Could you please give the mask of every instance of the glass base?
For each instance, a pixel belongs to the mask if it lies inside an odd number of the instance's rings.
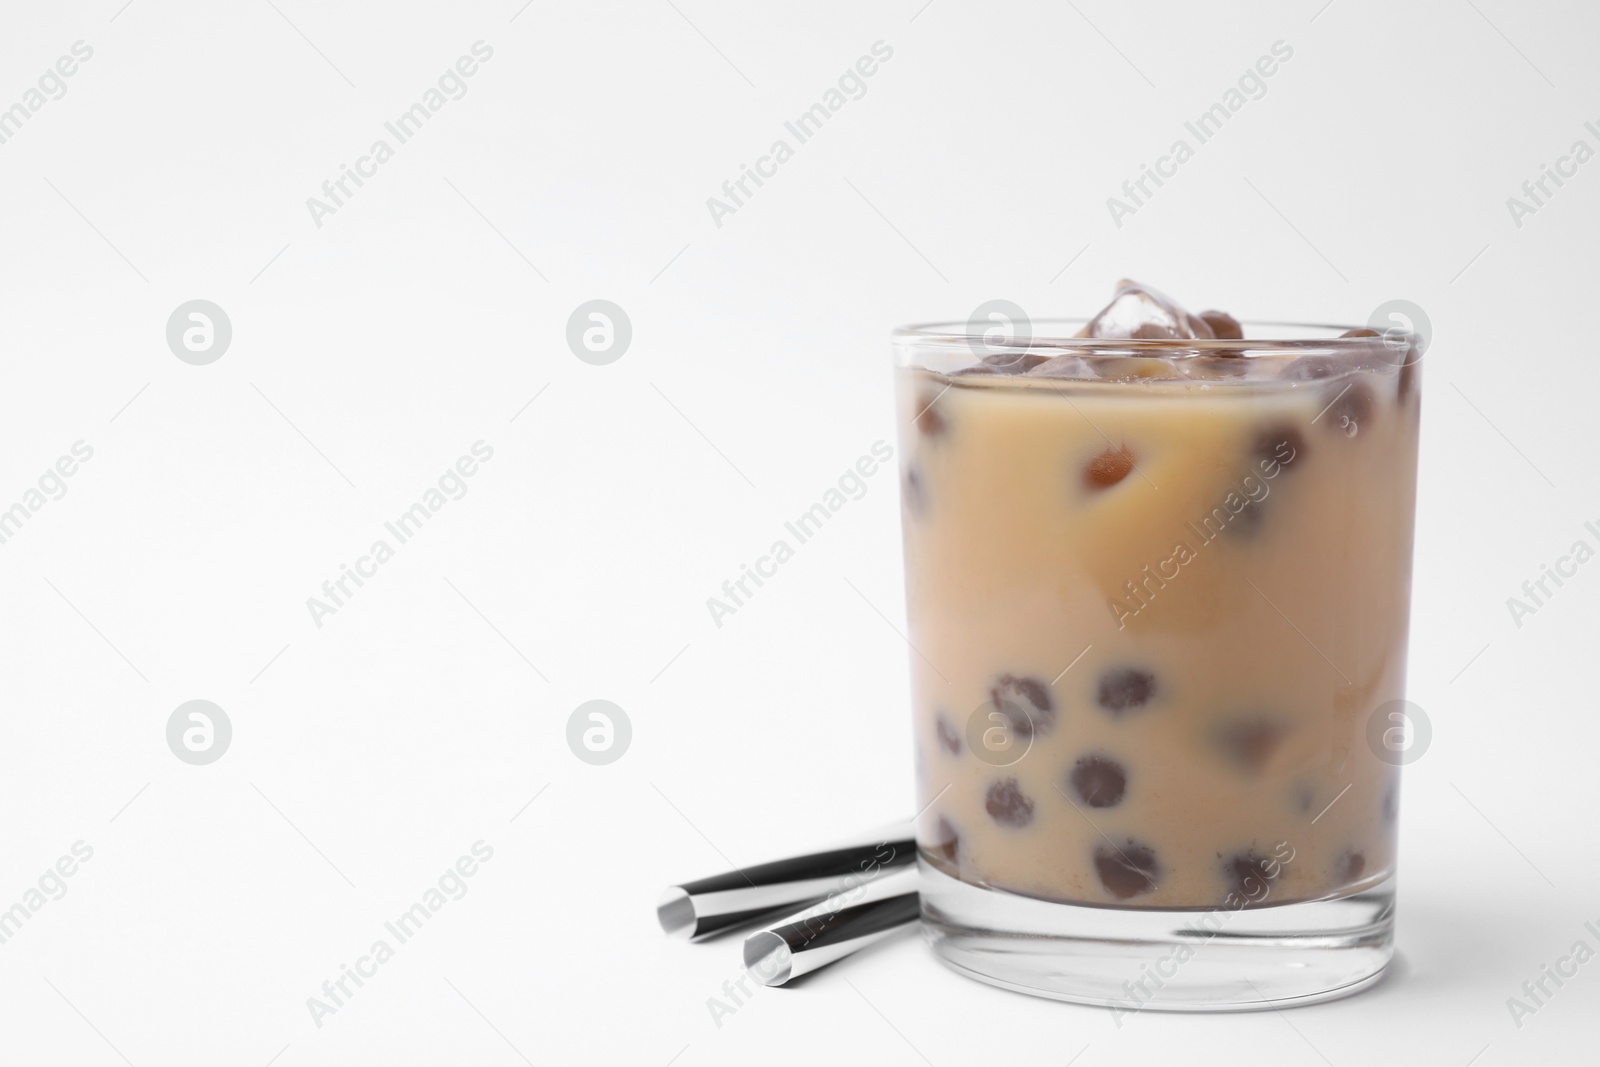
[[[1179,910],[1116,908],[1049,902],[961,882],[920,861],[923,932],[938,959],[961,974],[990,984],[1042,997],[1111,1008],[1120,1027],[1122,1017],[1142,1011],[1246,1011],[1316,1003],[1353,994],[1378,982],[1393,953],[1394,876],[1339,898],[1239,910],[1227,908]]]

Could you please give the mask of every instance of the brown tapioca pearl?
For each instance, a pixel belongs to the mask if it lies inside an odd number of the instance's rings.
[[[934,837],[929,847],[930,852],[953,864],[958,863],[960,848],[960,835],[947,818],[941,815],[937,821]]]
[[[1091,489],[1106,489],[1119,483],[1133,470],[1135,463],[1135,455],[1126,445],[1115,447],[1108,447],[1093,457],[1084,468],[1083,479],[1086,486]]]
[[[1340,334],[1340,338],[1363,337],[1378,337],[1383,336],[1377,331],[1370,328],[1355,328]]]
[[[1253,717],[1222,724],[1213,734],[1213,744],[1224,760],[1237,770],[1249,775],[1259,774],[1269,761],[1287,734],[1287,728],[1268,719]]]
[[[1128,839],[1121,845],[1102,844],[1096,847],[1093,854],[1094,864],[1101,883],[1108,893],[1120,901],[1156,890],[1161,871],[1154,849]]]
[[[904,510],[912,517],[921,518],[925,516],[927,508],[926,492],[920,471],[916,463],[906,466],[902,479],[902,502]]]
[[[1144,706],[1157,694],[1157,684],[1153,673],[1140,668],[1127,667],[1110,669],[1101,674],[1098,685],[1097,700],[1101,707],[1115,715]]]
[[[1050,357],[1036,353],[999,353],[983,357],[982,363],[996,374],[1013,375],[1024,374],[1047,361]]]
[[[999,824],[1010,827],[1019,828],[1029,825],[1034,819],[1034,801],[1023,793],[1016,778],[1007,778],[992,783],[986,792],[985,803],[986,812]]]
[[[994,368],[983,364],[978,364],[951,371],[950,377],[992,376],[998,373]]]
[[[919,394],[916,400],[916,409],[915,422],[919,430],[925,435],[931,438],[942,437],[948,430],[948,424],[939,407],[942,392],[925,391]]]
[[[1260,430],[1250,444],[1249,455],[1252,466],[1242,482],[1248,494],[1260,489],[1226,527],[1226,532],[1247,540],[1259,534],[1268,514],[1276,511],[1278,504],[1267,502],[1272,489],[1268,481],[1304,462],[1307,452],[1303,434],[1291,424],[1278,424]]]
[[[1213,337],[1219,339],[1242,339],[1244,336],[1241,324],[1229,314],[1223,311],[1213,309],[1199,312],[1197,317],[1204,321],[1210,327]]]
[[[1398,820],[1399,786],[1398,779],[1393,779],[1382,797],[1381,810],[1382,817],[1386,823],[1393,824]]]
[[[1127,772],[1121,764],[1105,756],[1091,755],[1079,759],[1070,773],[1069,780],[1074,792],[1084,803],[1093,808],[1105,808],[1115,806],[1122,801],[1127,785]]]
[[[1277,861],[1264,857],[1253,851],[1247,851],[1231,856],[1224,861],[1222,869],[1224,880],[1230,893],[1247,904],[1261,902],[1267,895],[1271,886],[1281,875],[1283,869]],[[1237,900],[1230,902],[1239,907]]]
[[[1241,541],[1249,541],[1258,535],[1265,522],[1267,511],[1265,501],[1249,501],[1241,511],[1232,515],[1227,525],[1223,529],[1223,533],[1234,539]]]
[[[1272,478],[1283,472],[1301,467],[1309,454],[1303,433],[1296,427],[1287,423],[1273,425],[1260,430],[1252,443],[1251,454],[1258,472],[1265,477]]]
[[[935,723],[936,733],[941,746],[952,756],[960,754],[962,746],[961,738],[942,713],[937,716]]]
[[[990,697],[995,709],[1006,717],[1014,734],[1021,739],[1047,733],[1054,727],[1056,716],[1054,700],[1048,685],[1034,678],[1002,674],[990,689]]]
[[[1306,813],[1310,811],[1316,797],[1316,789],[1308,783],[1302,783],[1295,786],[1292,792],[1291,799],[1296,811]]]
[[[1358,880],[1362,875],[1367,865],[1363,853],[1356,851],[1346,851],[1334,862],[1333,875],[1335,883],[1339,885],[1348,885]]]
[[[1363,382],[1352,381],[1347,383],[1330,385],[1323,395],[1325,407],[1316,420],[1349,438],[1356,438],[1361,427],[1367,424],[1375,412],[1377,400],[1372,388]]]

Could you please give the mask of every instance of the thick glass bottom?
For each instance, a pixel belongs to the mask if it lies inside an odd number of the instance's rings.
[[[924,933],[936,956],[953,970],[983,982],[1032,995],[1111,1008],[1118,1021],[1138,1011],[1246,1011],[1314,1003],[1350,995],[1378,982],[1393,953],[1394,876],[1347,896],[1241,910],[1226,908],[1182,910],[1131,909],[1055,903],[984,888],[954,879],[922,861],[920,887]]]

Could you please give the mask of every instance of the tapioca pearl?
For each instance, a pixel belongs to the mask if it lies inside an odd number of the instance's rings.
[[[1135,468],[1136,456],[1126,445],[1105,448],[1090,459],[1083,469],[1083,482],[1089,489],[1106,489],[1119,483]]]
[[[1399,799],[1399,783],[1397,777],[1392,779],[1382,798],[1381,807],[1382,818],[1387,823],[1392,825],[1397,822]]]
[[[1249,500],[1240,512],[1231,515],[1227,525],[1223,529],[1223,533],[1237,540],[1248,541],[1258,536],[1266,521],[1267,510],[1265,501]]]
[[[1054,727],[1056,719],[1055,703],[1048,685],[1034,678],[1004,674],[999,676],[990,690],[990,697],[995,709],[1006,717],[1013,733],[1021,739],[1047,733]]]
[[[1291,795],[1291,802],[1297,812],[1304,813],[1310,812],[1317,795],[1315,787],[1308,783],[1299,783],[1292,788]]]
[[[947,817],[941,815],[937,821],[933,838],[929,846],[929,852],[953,864],[959,863],[960,845],[960,835]]]
[[[916,398],[915,422],[920,432],[930,438],[939,438],[949,431],[948,423],[940,407],[940,403],[943,393],[942,391],[921,391]]]
[[[1106,808],[1118,805],[1123,799],[1127,785],[1127,772],[1121,763],[1101,755],[1089,755],[1079,759],[1069,774],[1069,780],[1073,791],[1082,802],[1093,808]]]
[[[935,721],[935,729],[941,747],[953,756],[961,754],[962,742],[960,736],[948,721],[944,714],[940,712]]]
[[[1376,411],[1377,399],[1371,387],[1364,382],[1352,381],[1328,385],[1322,396],[1323,408],[1316,421],[1347,438],[1357,438],[1361,429],[1369,424]]]
[[[1231,856],[1224,860],[1222,867],[1223,878],[1231,894],[1248,904],[1260,903],[1267,895],[1271,885],[1281,876],[1282,868],[1280,863],[1252,851],[1245,851]]]
[[[1121,901],[1156,890],[1159,886],[1161,868],[1153,848],[1128,839],[1120,845],[1105,843],[1094,848],[1093,858],[1096,871],[1102,885],[1110,895]]]
[[[1223,311],[1213,309],[1199,312],[1197,316],[1208,325],[1214,338],[1221,339],[1242,339],[1244,335],[1241,324],[1229,314]]]
[[[924,518],[927,510],[927,495],[920,469],[914,462],[905,467],[902,477],[902,503],[904,511],[913,518]]]
[[[1097,701],[1101,707],[1115,716],[1145,706],[1156,696],[1158,688],[1155,677],[1150,671],[1136,667],[1112,668],[1102,673],[1098,682]]]
[[[1382,336],[1379,332],[1373,329],[1364,327],[1349,330],[1339,335],[1341,338],[1362,337],[1378,337]]]
[[[1267,718],[1251,716],[1222,723],[1212,733],[1213,746],[1225,762],[1237,771],[1250,776],[1258,775],[1265,767],[1288,733],[1287,728],[1280,723]]]
[[[1016,778],[1007,778],[991,783],[985,796],[985,809],[995,822],[1006,827],[1019,828],[1029,825],[1034,820],[1034,801],[1023,792]]]
[[[1361,877],[1366,867],[1366,862],[1363,852],[1350,850],[1343,853],[1335,860],[1333,868],[1333,877],[1336,885],[1347,885],[1355,882]]]
[[[1309,454],[1304,435],[1298,427],[1288,423],[1279,423],[1261,429],[1251,443],[1251,458],[1255,466],[1252,473],[1269,478],[1274,478],[1283,473],[1302,468]]]

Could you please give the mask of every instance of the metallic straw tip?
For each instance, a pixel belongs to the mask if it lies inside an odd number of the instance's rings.
[[[693,903],[688,893],[678,886],[673,886],[664,891],[657,904],[657,915],[662,928],[668,935],[687,941],[692,937],[697,919]]]
[[[770,931],[759,931],[746,938],[743,948],[743,957],[746,968],[767,986],[781,986],[791,978],[793,954],[784,938]]]

